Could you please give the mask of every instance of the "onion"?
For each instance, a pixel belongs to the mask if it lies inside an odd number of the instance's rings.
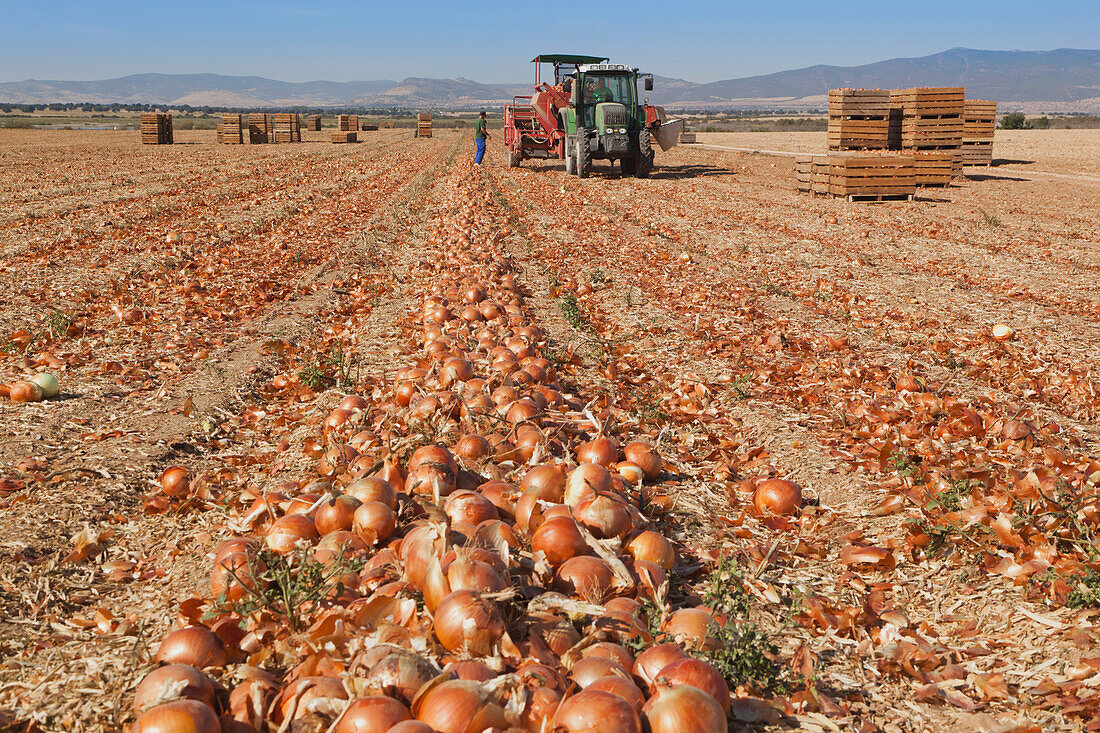
[[[617,442],[613,439],[602,436],[598,436],[593,440],[578,446],[575,451],[579,463],[586,463],[597,464],[607,468],[617,462],[619,457],[619,448]]]
[[[661,671],[671,663],[689,658],[686,652],[678,643],[663,643],[647,648],[637,656],[632,672],[635,678],[639,680],[647,687],[652,686]]]
[[[308,677],[300,677],[284,689],[278,701],[278,710],[283,721],[289,716],[296,718],[309,709],[308,703],[314,700],[347,700],[348,696],[343,684],[338,678],[326,676],[312,676]]]
[[[711,626],[718,622],[713,616],[712,611],[707,607],[682,608],[671,614],[665,624],[664,631],[671,636],[677,642],[689,648],[699,650],[712,650],[717,648],[718,643],[711,633]]]
[[[640,533],[628,542],[623,550],[636,560],[653,562],[665,570],[671,570],[675,562],[675,551],[671,543],[661,534],[654,531],[648,530]]]
[[[432,462],[419,465],[408,472],[404,486],[406,493],[433,496],[438,489],[440,496],[448,496],[456,487],[456,479],[457,473],[442,463]]]
[[[368,549],[367,543],[358,535],[346,530],[337,530],[325,535],[313,549],[313,556],[319,563],[328,564],[342,557],[345,558],[363,553]]]
[[[268,569],[258,557],[245,552],[234,552],[215,559],[210,582],[211,594],[215,599],[223,595],[230,601],[237,601],[248,595],[250,589],[255,590],[263,583],[256,578]]]
[[[166,495],[178,498],[186,496],[190,491],[189,473],[187,468],[180,466],[170,466],[163,471],[160,478],[162,490]]]
[[[457,474],[458,468],[449,450],[441,445],[434,444],[423,446],[414,451],[408,463],[408,469],[410,473],[422,466],[434,463],[446,466],[452,474]]]
[[[543,522],[531,537],[531,546],[533,551],[542,551],[551,567],[556,567],[566,560],[576,556],[589,554],[589,548],[575,521],[568,517],[554,517]]]
[[[325,477],[331,477],[341,472],[358,456],[358,452],[348,445],[336,445],[328,448],[323,454],[317,465],[318,474]]]
[[[449,680],[425,687],[413,702],[413,712],[417,720],[427,724],[438,733],[480,733],[494,727],[502,729],[508,728],[509,724],[504,710],[478,682],[464,680]]]
[[[652,447],[643,442],[633,442],[626,445],[623,450],[626,459],[641,468],[647,479],[653,480],[660,474],[663,468],[663,460]]]
[[[567,595],[573,595],[594,603],[601,603],[612,593],[613,575],[608,565],[601,559],[591,556],[576,556],[564,561],[554,572],[553,587],[560,592]]]
[[[531,489],[537,489],[539,500],[555,503],[560,503],[564,500],[565,476],[559,468],[550,464],[542,464],[532,469],[525,474],[520,486],[521,491],[525,492]]]
[[[579,687],[584,688],[599,678],[612,675],[626,678],[630,678],[630,673],[617,662],[607,658],[595,656],[584,657],[573,664],[569,671],[569,676]]]
[[[598,642],[584,648],[581,653],[581,658],[596,657],[606,658],[616,662],[625,669],[629,670],[633,668],[634,660],[633,655],[622,645],[610,642]]]
[[[354,700],[348,705],[332,733],[387,733],[392,726],[404,721],[411,720],[411,713],[405,705],[391,698],[382,696],[372,696]]]
[[[506,580],[490,564],[467,558],[460,558],[451,563],[446,570],[447,583],[452,591],[463,590],[473,590],[491,592],[501,591],[508,587]]]
[[[719,705],[712,696],[695,687],[687,685],[659,688],[643,708],[643,716],[646,720],[648,733],[724,733],[728,730],[726,716]]]
[[[527,700],[519,721],[523,729],[529,733],[540,733],[551,730],[550,726],[554,715],[561,702],[561,693],[549,687],[537,687],[528,690]]]
[[[390,646],[391,651],[371,665],[365,676],[352,678],[356,689],[364,689],[371,694],[385,695],[396,698],[409,704],[423,686],[439,675],[440,671],[432,661],[421,654]],[[374,651],[377,646],[367,651]]]
[[[484,483],[478,487],[478,492],[494,505],[500,515],[511,523],[514,519],[516,501],[519,497],[519,492],[513,484],[499,480],[495,480]]]
[[[574,513],[578,521],[586,526],[589,531],[598,538],[605,539],[615,537],[621,538],[626,536],[630,531],[632,524],[631,516],[625,504],[609,496],[601,495],[595,495],[582,500],[575,505]]]
[[[465,660],[447,666],[445,671],[452,673],[458,679],[479,682],[485,682],[496,677],[497,673],[486,664],[478,660]]]
[[[224,667],[228,662],[228,655],[222,640],[209,629],[203,626],[192,625],[173,631],[162,641],[156,656],[156,661],[160,662],[190,665],[197,668],[216,667]]]
[[[630,484],[640,484],[645,477],[644,471],[638,466],[632,462],[628,461],[616,463],[614,467],[616,471],[624,480]]]
[[[753,495],[754,506],[762,513],[770,513],[780,515],[790,515],[798,512],[802,503],[802,490],[800,486],[790,481],[783,479],[767,479],[758,485]]]
[[[379,501],[392,508],[396,505],[396,493],[391,485],[384,479],[372,476],[360,478],[348,485],[345,490],[347,494],[357,499],[362,503],[373,501]]]
[[[638,687],[630,678],[617,675],[611,675],[595,679],[583,689],[593,691],[604,691],[618,696],[624,699],[634,708],[636,712],[640,713],[645,703],[645,696]]]
[[[50,399],[57,396],[59,392],[59,387],[57,379],[52,375],[48,373],[42,372],[31,377],[29,381],[37,385],[41,390],[43,399]]]
[[[285,554],[293,551],[300,542],[312,542],[318,538],[317,530],[312,519],[302,514],[289,514],[276,520],[268,530],[265,539],[267,546],[276,553]]]
[[[464,459],[470,461],[478,461],[487,457],[490,453],[490,446],[488,441],[483,437],[479,435],[465,435],[455,444],[455,453]]]
[[[221,723],[211,707],[199,701],[188,699],[171,702],[154,707],[143,714],[131,729],[132,733],[222,733]]]
[[[444,510],[453,523],[465,522],[476,525],[488,520],[500,519],[495,505],[482,495],[472,491],[462,490],[450,494],[444,504]]]
[[[369,501],[360,505],[355,511],[353,519],[353,526],[355,533],[370,545],[376,545],[385,541],[392,535],[396,528],[397,518],[393,510],[386,504],[379,501]]]
[[[215,687],[208,677],[196,667],[184,664],[170,664],[151,671],[142,681],[135,692],[134,703],[134,710],[139,713],[148,707],[177,699],[193,699],[212,707],[216,704]]]
[[[348,495],[341,495],[320,504],[317,508],[314,515],[315,526],[318,534],[325,535],[338,530],[348,531],[353,527],[353,518],[361,502],[355,497]]]
[[[30,381],[18,381],[10,385],[9,390],[9,396],[12,401],[17,402],[37,402],[41,400],[44,395],[40,386]]]
[[[409,720],[398,723],[390,728],[386,733],[435,733],[431,727],[424,723],[416,720]]]
[[[434,629],[436,637],[448,651],[456,652],[460,650],[479,656],[487,656],[504,631],[504,623],[494,604],[490,601],[482,598],[478,592],[470,590],[457,590],[444,597],[434,614]]]
[[[559,707],[554,717],[554,731],[562,733],[641,733],[641,723],[638,714],[629,702],[614,694],[598,690],[584,690],[566,699]]]
[[[1006,324],[995,324],[992,328],[991,333],[994,339],[998,341],[1007,341],[1012,340],[1015,336],[1014,330]]]
[[[689,685],[695,687],[712,696],[722,709],[723,716],[728,715],[730,707],[730,692],[726,681],[714,666],[703,660],[692,658],[687,658],[671,663],[659,672],[657,684],[680,685]]]
[[[613,490],[613,485],[609,471],[603,466],[591,463],[583,463],[569,473],[564,492],[564,503],[570,506],[574,506],[584,499],[598,493],[603,493]]]

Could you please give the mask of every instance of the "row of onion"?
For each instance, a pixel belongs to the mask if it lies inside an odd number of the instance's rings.
[[[249,532],[225,541],[214,551],[205,621],[180,611],[180,626],[160,643],[157,663],[135,692],[136,733],[329,730],[335,733],[478,733],[489,730],[631,733],[687,733],[725,730],[731,695],[727,682],[705,656],[714,646],[713,626],[727,621],[689,594],[682,608],[670,609],[655,641],[644,602],[667,603],[669,574],[677,567],[677,548],[641,509],[666,467],[648,436],[631,436],[590,412],[583,395],[561,382],[553,363],[543,356],[545,333],[529,321],[527,303],[497,239],[481,230],[501,226],[466,203],[479,197],[473,166],[460,164],[449,183],[450,211],[435,228],[417,274],[426,291],[415,313],[415,347],[387,390],[343,398],[303,449],[316,460],[316,474],[266,490],[246,489],[239,497],[238,521]],[[271,590],[264,557],[303,574],[305,567],[328,567],[341,581],[331,593],[297,610],[311,623],[303,630],[267,610],[245,611],[244,601]],[[797,485],[777,479],[758,485],[755,500],[760,510],[794,514],[802,501]],[[160,477],[164,492],[175,498],[188,494],[188,469],[174,465]],[[284,377],[277,388],[294,389]]]

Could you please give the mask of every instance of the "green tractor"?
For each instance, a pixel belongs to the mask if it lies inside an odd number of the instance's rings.
[[[610,64],[607,58],[566,54],[553,54],[535,57],[535,93],[530,96],[518,96],[505,108],[504,141],[509,153],[509,166],[516,166],[526,158],[557,158],[565,160],[567,173],[583,178],[590,176],[593,160],[619,161],[623,175],[646,178],[654,167],[654,138],[661,130],[662,114],[646,100],[638,100],[638,79],[643,78],[645,91],[653,90],[653,76],[622,64]],[[553,64],[554,83],[542,82],[539,69],[542,63]],[[673,137],[679,131],[670,129]]]
[[[638,99],[637,80],[642,75],[645,91],[653,90],[652,74],[639,74],[639,70],[620,64],[598,63],[578,66],[571,82],[567,82],[570,104],[563,112],[566,136],[565,149],[566,171],[582,178],[589,177],[593,160],[618,160],[624,176],[648,177],[653,168],[654,152],[650,129],[658,122],[656,109]]]

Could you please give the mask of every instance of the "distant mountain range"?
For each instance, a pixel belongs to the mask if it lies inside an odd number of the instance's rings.
[[[700,84],[680,79],[655,77],[655,90],[648,95],[654,103],[678,107],[765,107],[804,108],[824,107],[828,89],[840,87],[899,88],[914,86],[966,86],[968,97],[999,100],[1004,108],[1061,111],[1100,111],[1100,50],[1059,49],[1051,51],[992,51],[957,48],[920,58],[898,58],[855,67],[815,66],[770,74]],[[465,79],[407,78],[401,81],[386,80],[341,82],[319,81],[295,83],[263,78],[202,74],[143,74],[98,81],[28,81],[0,83],[0,102],[21,103],[73,102],[209,106],[246,108],[317,107],[346,107],[466,108],[501,103],[530,90],[529,83],[485,84]]]

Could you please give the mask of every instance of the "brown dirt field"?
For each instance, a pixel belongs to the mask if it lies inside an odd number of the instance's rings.
[[[566,178],[561,162],[532,162],[509,170],[496,140],[483,171],[467,171],[472,140],[448,131],[417,141],[405,130],[362,133],[358,145],[331,145],[326,130],[294,145],[215,146],[213,131],[177,131],[177,146],[141,146],[135,132],[0,131],[0,384],[43,369],[59,376],[60,398],[27,405],[0,398],[0,730],[115,731],[130,723],[133,692],[188,597],[208,595],[209,551],[238,531],[235,498],[241,491],[270,490],[311,472],[316,459],[305,443],[347,391],[390,393],[394,369],[420,352],[419,333],[406,324],[431,286],[434,263],[421,255],[446,218],[465,205],[477,236],[502,247],[570,388],[633,433],[659,435],[668,466],[661,485],[674,502],[665,523],[688,566],[730,552],[745,569],[752,619],[778,647],[778,662],[804,674],[784,693],[739,689],[731,730],[1082,730],[1100,714],[1100,661],[1095,654],[1100,595],[1080,601],[1080,579],[1096,573],[1100,371],[1100,130],[997,132],[994,166],[908,202],[855,204],[797,193],[790,156],[723,149],[818,152],[824,133],[716,133],[658,156],[650,179],[623,179],[600,160],[591,179]],[[788,477],[804,487],[807,503],[799,520],[772,520],[751,510],[745,482],[762,475]],[[203,478],[205,493],[186,503],[159,496],[159,474],[174,463]],[[288,398],[272,380],[311,368],[337,378]],[[845,562],[854,547],[879,552],[874,563]],[[993,340],[992,325],[1009,324],[1014,340]],[[355,374],[329,359],[337,346]]]

